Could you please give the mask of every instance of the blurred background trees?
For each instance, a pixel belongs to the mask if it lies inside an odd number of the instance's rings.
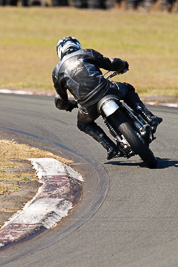
[[[72,6],[78,8],[100,9],[123,8],[121,9],[128,10],[138,10],[150,11],[151,9],[163,11],[174,12],[172,11],[178,12],[178,0],[0,0],[0,6],[4,6],[8,5],[13,6],[19,6],[17,5],[24,6],[48,6],[57,7]]]

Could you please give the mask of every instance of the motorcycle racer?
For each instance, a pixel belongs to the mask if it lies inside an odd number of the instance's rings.
[[[152,126],[154,133],[158,125],[162,122],[162,118],[156,116],[151,113],[142,102],[139,97],[134,88],[131,84],[118,82],[112,82],[104,78],[101,69],[116,71],[119,73],[123,73],[129,69],[129,65],[128,62],[119,58],[111,58],[105,57],[100,53],[93,49],[82,49],[80,42],[74,37],[68,36],[59,40],[56,47],[57,54],[60,61],[57,64],[52,73],[52,77],[54,85],[56,91],[55,102],[56,107],[61,110],[72,111],[74,107],[79,107],[78,112],[77,125],[80,130],[91,136],[103,146],[107,151],[107,158],[108,160],[116,156],[118,152],[118,149],[116,145],[96,123],[95,121],[99,116],[97,109],[97,104],[102,97],[109,94],[113,94],[124,100],[129,106],[140,113],[148,122]],[[74,100],[69,100],[67,90],[73,95]]]

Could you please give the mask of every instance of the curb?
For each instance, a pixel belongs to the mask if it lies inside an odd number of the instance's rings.
[[[68,216],[69,211],[77,204],[81,196],[82,190],[82,184],[83,180],[82,176],[75,171],[70,167],[63,163],[55,159],[51,158],[32,158],[34,159],[29,159],[36,170],[39,181],[42,185],[33,199],[26,204],[23,209],[19,211],[11,217],[9,219],[0,230],[0,249],[14,242],[27,238],[40,231],[46,230],[56,226],[64,217]]]

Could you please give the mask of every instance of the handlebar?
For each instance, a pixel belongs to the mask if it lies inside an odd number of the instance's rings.
[[[126,73],[128,71],[128,69],[123,70],[122,72],[117,72],[117,71],[110,72],[110,71],[107,72],[103,75],[106,76],[106,79],[110,79],[110,78],[113,78],[114,76],[116,76],[116,75],[120,75],[120,74]],[[108,73],[109,73],[109,74]],[[107,74],[108,74],[108,75]],[[106,75],[107,75],[107,76]]]

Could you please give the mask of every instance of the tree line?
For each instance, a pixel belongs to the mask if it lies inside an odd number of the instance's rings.
[[[102,9],[106,9],[115,8],[113,7],[121,8],[127,10],[137,10],[142,9],[146,11],[150,11],[153,8],[157,10],[165,10],[169,12],[173,11],[178,12],[178,0],[0,0],[0,5],[3,6],[9,5],[12,6],[16,6],[20,3],[21,6],[33,6],[31,5],[52,6],[56,7],[59,6],[72,6],[78,8]]]

